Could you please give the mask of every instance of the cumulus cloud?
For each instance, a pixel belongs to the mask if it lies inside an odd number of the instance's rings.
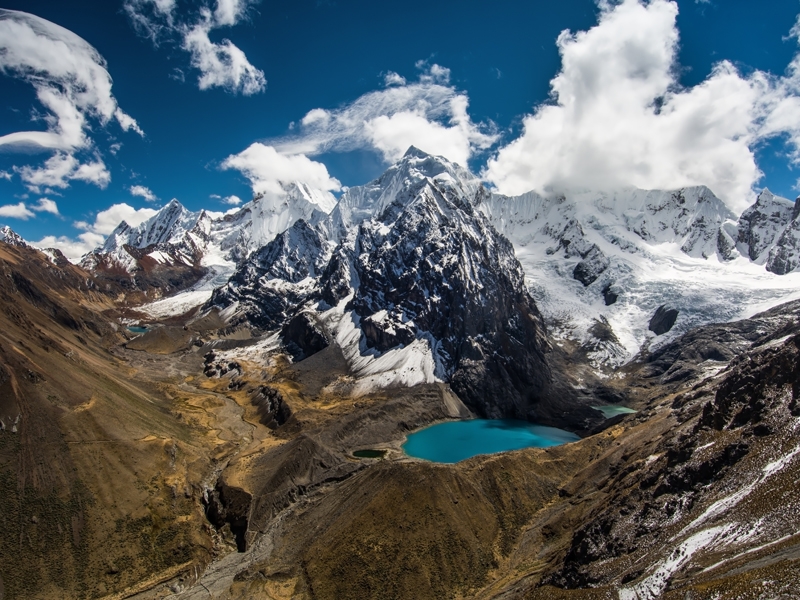
[[[124,8],[136,30],[157,45],[164,40],[180,42],[181,48],[189,53],[191,65],[199,71],[198,86],[201,90],[218,87],[233,93],[251,95],[265,91],[266,83],[264,73],[251,64],[243,51],[226,38],[219,43],[211,41],[210,34],[213,30],[236,25],[245,18],[248,7],[258,0],[217,0],[215,8],[208,4],[202,5],[192,16],[177,15],[175,0],[126,0]]]
[[[0,9],[0,73],[26,81],[34,88],[37,100],[44,107],[46,130],[13,132],[0,137],[0,148],[26,150],[37,149],[57,152],[41,167],[14,168],[34,192],[40,185],[65,188],[70,180],[79,179],[105,187],[110,177],[101,160],[95,159],[80,165],[77,156],[79,152],[91,149],[94,145],[90,135],[94,122],[105,128],[112,120],[123,130],[144,134],[135,119],[121,109],[111,91],[112,81],[103,58],[90,44],[70,31],[36,16],[18,11]]]
[[[46,198],[41,198],[37,204],[30,206],[23,202],[13,205],[8,205],[0,206],[0,216],[20,219],[25,220],[35,217],[37,212],[45,212],[56,215],[60,215],[56,201]]]
[[[6,205],[0,206],[0,216],[3,217],[15,218],[23,220],[26,220],[35,216],[35,214],[22,202],[15,205]]]
[[[148,187],[140,185],[134,185],[129,187],[129,191],[131,195],[141,197],[148,202],[153,202],[157,200],[157,197]]]
[[[734,210],[740,210],[751,201],[753,187],[762,176],[752,150],[770,136],[788,134],[795,150],[800,140],[800,63],[796,57],[784,78],[757,71],[744,75],[730,62],[720,61],[706,80],[692,88],[681,88],[676,78],[678,41],[676,24],[677,4],[666,0],[624,0],[619,3],[601,2],[598,26],[583,32],[563,31],[557,40],[562,62],[561,70],[551,82],[552,102],[540,106],[524,119],[522,135],[500,149],[487,165],[483,175],[503,193],[516,194],[533,189],[543,192],[573,189],[608,189],[631,185],[643,188],[672,188],[689,185],[707,185]]]
[[[292,135],[272,141],[272,145],[282,154],[314,156],[326,152],[343,152],[361,149],[377,150],[388,163],[398,160],[410,145],[415,145],[429,153],[441,155],[464,166],[475,152],[489,148],[497,139],[493,124],[474,124],[468,113],[468,97],[449,84],[450,72],[447,68],[422,62],[417,65],[424,70],[417,82],[407,83],[401,76],[391,73],[383,78],[389,87],[365,94],[350,104],[334,110],[316,108],[306,114]]]
[[[34,247],[42,249],[47,248],[58,248],[70,261],[75,261],[98,246],[102,244],[104,240],[104,236],[88,232],[84,232],[75,239],[70,238],[67,236],[55,236],[51,235],[45,236],[41,240],[30,242]]]
[[[75,239],[68,236],[46,236],[37,241],[31,242],[36,248],[57,248],[69,259],[74,261],[103,244],[106,238],[123,220],[132,226],[137,226],[157,213],[157,210],[147,208],[137,209],[125,203],[119,203],[97,213],[93,222],[81,221],[74,222],[74,226],[82,232]],[[40,200],[40,207],[44,206]]]
[[[231,195],[221,200],[223,204],[226,204],[232,206],[238,206],[242,203],[242,199],[235,195]]]
[[[146,208],[137,209],[125,203],[118,203],[102,211],[98,212],[93,223],[81,222],[75,222],[76,227],[101,236],[110,234],[123,220],[130,225],[135,227],[150,218],[158,212],[158,210]]]
[[[285,194],[284,185],[296,180],[307,184],[315,189],[328,192],[341,190],[341,185],[338,180],[330,176],[324,164],[312,160],[302,154],[287,154],[279,152],[276,148],[256,142],[238,154],[229,156],[221,165],[223,169],[234,169],[240,171],[250,180],[253,192],[281,196]]]

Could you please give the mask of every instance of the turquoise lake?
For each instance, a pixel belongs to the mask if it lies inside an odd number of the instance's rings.
[[[551,447],[579,440],[577,435],[560,429],[542,426],[519,420],[489,420],[478,419],[472,420],[447,422],[434,425],[409,435],[407,440],[402,446],[405,453],[410,456],[440,463],[455,463],[480,454],[489,454],[531,447]]]
[[[148,329],[144,327],[136,326],[131,326],[127,328],[129,332],[136,333],[144,333],[148,331]]]

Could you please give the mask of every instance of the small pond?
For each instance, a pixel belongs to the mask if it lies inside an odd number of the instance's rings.
[[[149,330],[145,327],[139,326],[130,326],[126,329],[130,332],[140,334],[146,333]]]
[[[489,454],[531,447],[546,447],[555,446],[579,440],[577,435],[560,429],[542,426],[519,420],[494,420],[477,419],[473,420],[445,422],[428,427],[409,435],[403,447],[406,454],[413,457],[441,463],[455,463],[480,454]]]
[[[624,414],[632,414],[637,412],[636,410],[626,407],[622,406],[610,405],[605,406],[593,406],[593,408],[602,412],[605,418],[611,418],[617,415]]]
[[[354,457],[359,458],[366,458],[370,459],[377,458],[383,458],[387,452],[385,450],[369,449],[363,449],[361,450],[357,450],[352,453]]]

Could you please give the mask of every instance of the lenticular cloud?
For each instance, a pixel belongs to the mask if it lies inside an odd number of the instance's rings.
[[[676,25],[677,3],[664,0],[623,0],[620,4],[601,3],[599,24],[586,32],[562,32],[557,41],[563,68],[551,82],[552,102],[540,106],[524,119],[522,135],[499,150],[488,163],[483,175],[505,194],[517,194],[534,189],[543,193],[583,189],[599,190],[630,186],[648,189],[667,189],[691,185],[707,185],[734,210],[740,210],[751,201],[752,188],[762,176],[752,150],[761,141],[772,136],[788,134],[797,161],[800,157],[796,150],[800,145],[800,59],[796,58],[783,78],[757,71],[745,77],[728,61],[719,62],[705,81],[692,88],[681,88],[675,75],[679,39]]]
[[[81,180],[105,187],[110,179],[110,174],[97,154],[84,163],[76,156],[79,152],[92,150],[95,144],[90,136],[94,122],[106,127],[113,119],[124,130],[143,134],[136,121],[121,109],[111,91],[112,81],[103,58],[90,44],[72,32],[44,19],[24,12],[0,9],[0,72],[26,81],[35,89],[37,99],[47,112],[44,118],[46,131],[19,131],[0,136],[0,147],[15,149],[37,149],[55,151],[54,155],[39,167],[21,166],[14,169],[32,192],[39,192],[41,188],[66,188],[71,180]]]

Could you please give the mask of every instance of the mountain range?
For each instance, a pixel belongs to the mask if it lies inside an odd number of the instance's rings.
[[[701,186],[667,191],[628,189],[612,192],[583,192],[546,196],[531,192],[512,198],[489,192],[475,175],[441,157],[432,156],[412,147],[398,163],[368,185],[349,188],[334,207],[326,196],[297,181],[287,186],[283,196],[261,195],[229,215],[212,217],[207,211],[189,212],[174,200],[137,228],[122,222],[102,247],[82,258],[81,266],[157,297],[189,289],[171,301],[142,308],[162,316],[203,303],[215,289],[214,305],[222,308],[222,296],[234,297],[236,288],[254,284],[246,278],[260,277],[266,244],[295,226],[292,234],[324,250],[311,250],[316,288],[332,256],[340,268],[350,268],[342,252],[362,224],[381,222],[387,228],[397,216],[388,208],[416,202],[415,189],[426,180],[430,189],[457,199],[463,209],[482,214],[494,230],[509,240],[524,272],[525,282],[555,337],[579,342],[597,365],[619,366],[650,346],[656,347],[698,325],[744,317],[796,296],[800,266],[800,216],[795,203],[764,190],[738,218],[710,189]],[[648,326],[660,306],[677,314],[669,331],[656,335]],[[285,273],[269,275],[263,281],[286,290],[310,276]],[[253,325],[276,328],[279,323],[259,321],[250,306]],[[305,235],[297,230],[300,219],[307,225]],[[293,295],[292,304],[308,294]]]
[[[708,187],[499,196],[463,167],[413,147],[377,180],[345,190],[338,201],[297,181],[225,214],[189,211],[175,199],[138,227],[122,222],[102,245],[73,265],[58,250],[36,250],[6,226],[0,232],[0,516],[0,597],[21,598],[597,598],[791,598],[798,585],[800,362],[800,229],[797,204],[765,191],[738,217]],[[574,443],[477,456],[453,465],[413,459],[401,447],[408,435],[430,424],[476,418],[525,421],[569,430],[582,438]]]

